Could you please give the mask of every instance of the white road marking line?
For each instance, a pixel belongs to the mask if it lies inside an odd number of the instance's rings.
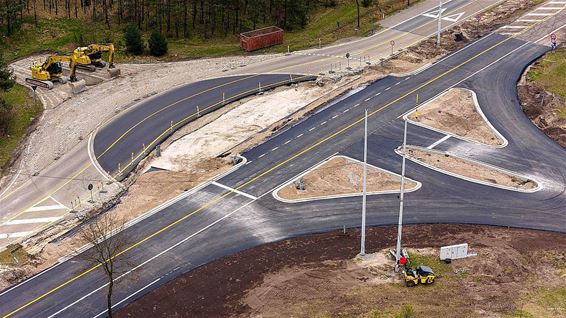
[[[560,10],[564,8],[561,7],[540,7],[535,10]]]
[[[257,200],[258,198],[249,194],[245,193],[241,191],[227,186],[219,183],[215,181],[214,180],[211,184],[215,185],[222,188],[240,195],[244,196],[253,200]]]
[[[261,155],[257,158],[261,158],[265,156],[267,154],[265,153]]]
[[[566,1],[552,1],[547,4],[562,4],[566,5]]]
[[[526,14],[526,16],[551,16],[555,14],[553,13],[530,13]]]
[[[387,91],[391,89],[391,87],[389,87],[384,90]]]
[[[273,151],[274,151],[278,149],[280,147],[276,147],[272,149],[270,150]]]
[[[365,99],[366,102],[370,100],[371,100],[372,97],[368,97],[370,98]]]
[[[18,225],[23,224],[44,223],[49,223],[58,220],[62,218],[62,216],[58,216],[60,217],[49,217],[41,218],[21,219],[17,219],[6,222],[4,225]]]
[[[400,84],[402,82],[398,82],[394,85],[396,86]]]
[[[504,35],[510,35],[511,36],[517,34],[517,33],[502,32],[499,34]]]
[[[157,279],[148,284],[126,297],[122,300],[111,306],[111,309],[114,309],[116,305],[117,306],[129,299],[143,290],[154,284],[160,280],[161,280],[161,278],[157,278]],[[97,318],[107,313],[107,310],[104,310],[92,318]]]
[[[287,140],[284,144],[286,145],[287,144],[291,142],[291,140]]]
[[[26,210],[24,211],[27,212],[42,211],[57,210],[68,209],[65,207],[63,207],[59,205],[51,205],[47,206],[36,206],[29,208]]]
[[[69,208],[56,199],[51,195],[48,197],[50,198],[58,204],[60,204],[58,205],[65,209],[70,210]]]
[[[361,104],[357,103],[359,104],[356,104],[352,107],[357,107]]]
[[[330,119],[334,119],[338,117],[339,117],[339,115],[335,115]]]
[[[328,122],[326,121],[322,122],[320,125],[322,126],[326,124]]]
[[[411,77],[412,76],[407,76],[409,77],[405,78],[405,81],[409,80]]]
[[[312,128],[308,130],[311,131],[312,131],[316,129],[316,127],[312,127]]]
[[[516,22],[539,22],[543,20],[529,19],[518,19],[520,20],[516,20]]]
[[[522,29],[528,27],[526,26],[513,26],[507,25],[509,26],[504,26],[500,28],[515,29]]]
[[[350,109],[346,109],[342,112],[344,113],[348,112]]]
[[[377,93],[373,96],[377,96],[376,97],[380,95],[382,93],[380,92],[378,93]]]
[[[300,134],[295,138],[299,138],[303,136],[305,134],[302,133]]]
[[[450,138],[450,135],[447,135],[445,136],[434,143],[427,147],[427,149],[432,149],[441,143],[445,141]]]
[[[32,231],[28,231],[24,232],[16,232],[4,234],[0,233],[0,239],[15,238],[24,237],[34,232]]]

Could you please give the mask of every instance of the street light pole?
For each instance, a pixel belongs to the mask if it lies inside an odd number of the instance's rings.
[[[442,0],[439,0],[439,5],[438,18],[438,22],[437,41],[437,46],[440,47],[441,39],[441,31],[442,13]]]
[[[365,247],[366,225],[366,197],[367,175],[367,138],[368,140],[367,131],[368,127],[367,124],[368,112],[366,108],[365,113],[365,118],[364,141],[364,154],[363,177],[363,185],[362,208],[362,217],[360,251],[360,256],[365,256]]]
[[[398,231],[396,249],[396,260],[398,265],[401,255],[401,247],[402,229],[403,211],[404,195],[405,175],[406,153],[407,128],[407,121],[405,118],[404,123],[404,133],[402,151],[402,167],[401,176],[400,199],[399,217],[398,224]]]

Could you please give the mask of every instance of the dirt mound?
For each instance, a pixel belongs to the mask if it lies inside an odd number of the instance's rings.
[[[435,128],[465,138],[473,140],[477,142],[492,145],[502,145],[503,141],[497,135],[480,114],[476,108],[476,104],[472,91],[460,88],[454,88],[424,105],[418,108],[416,112],[411,113],[408,117],[411,121],[417,122],[423,125]]]
[[[335,156],[298,179],[303,179],[305,188],[302,190],[298,189],[298,180],[292,183],[279,190],[277,193],[279,197],[289,200],[302,199],[314,199],[328,196],[362,194],[363,188],[363,163],[353,159],[341,156]],[[399,191],[401,178],[397,175],[382,169],[368,165],[367,182],[367,192],[386,192]],[[414,189],[418,184],[410,179],[406,179],[405,187],[407,191]]]

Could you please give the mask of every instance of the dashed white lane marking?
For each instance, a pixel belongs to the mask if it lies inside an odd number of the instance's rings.
[[[322,122],[320,125],[322,126],[326,124],[328,122],[326,121]]]
[[[372,97],[368,97],[370,98],[365,99],[366,102],[370,100],[371,100]]]
[[[377,93],[373,96],[377,96],[376,97],[380,95],[382,93],[380,92]]]
[[[391,87],[389,87],[384,90],[387,91],[391,89]]]
[[[278,149],[280,147],[276,147],[272,149],[270,150],[273,151],[274,151]]]
[[[566,5],[566,1],[552,1],[547,4],[562,4]]]
[[[215,181],[214,181],[210,184],[213,184],[217,186],[235,193],[240,195],[244,196],[253,200],[257,200],[258,198],[249,194],[245,193],[241,191],[227,186],[219,183]]]
[[[342,112],[344,113],[348,112],[350,109],[346,109]]]
[[[447,135],[445,136],[434,143],[427,147],[427,149],[432,149],[441,143],[445,141],[450,138],[450,135]]]
[[[265,156],[267,154],[265,153],[261,155],[257,158],[261,158]]]
[[[64,206],[63,206],[56,204],[58,205],[40,206],[35,206],[27,209],[25,212],[44,211],[55,210],[68,209]]]
[[[535,22],[539,22],[543,20],[531,19],[520,19],[515,22],[528,22],[530,23]]]
[[[330,119],[334,119],[338,117],[339,117],[339,115],[335,115]]]
[[[62,216],[58,217],[50,217],[40,218],[22,219],[18,219],[9,221],[3,224],[6,225],[16,225],[25,224],[42,223],[46,223],[53,222],[62,218]]]
[[[316,129],[316,127],[312,127],[312,128],[308,130],[311,131],[312,131]]]
[[[359,106],[361,104],[357,103],[359,104],[356,104],[352,107],[354,108]]]
[[[34,232],[32,231],[28,231],[24,232],[17,232],[4,234],[0,233],[0,239],[15,238],[24,237]]]
[[[299,138],[303,136],[305,134],[302,133],[300,134],[295,138]]]
[[[539,8],[535,9],[537,10],[560,10],[564,8],[561,7],[541,7]]]
[[[284,144],[286,145],[287,144],[291,142],[291,140],[287,140]]]
[[[405,77],[405,81],[409,80],[411,77],[410,76],[406,78]]]
[[[400,84],[402,82],[398,82],[394,85],[396,86]]]

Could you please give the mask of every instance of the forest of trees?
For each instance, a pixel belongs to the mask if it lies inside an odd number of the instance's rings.
[[[143,31],[150,31],[157,30],[169,37],[188,37],[197,34],[206,38],[222,35],[235,34],[265,25],[277,25],[287,30],[291,30],[304,27],[308,21],[308,15],[310,11],[318,6],[336,6],[336,0],[0,0],[0,28],[5,34],[9,35],[19,29],[26,18],[36,23],[42,17],[62,17],[100,22],[106,24],[108,28],[118,25],[135,24]],[[365,0],[364,5],[369,1]]]

